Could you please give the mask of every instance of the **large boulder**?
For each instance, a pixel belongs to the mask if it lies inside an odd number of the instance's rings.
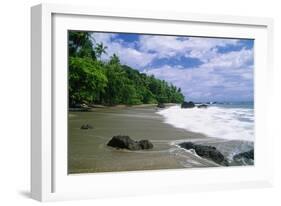
[[[144,140],[136,141],[132,140],[129,136],[118,135],[118,136],[111,137],[113,138],[107,143],[107,145],[115,148],[120,149],[136,150],[149,149],[153,148],[153,144],[148,140]]]
[[[195,104],[191,101],[187,102],[183,102],[181,105],[181,108],[194,108],[195,106]]]
[[[183,148],[188,150],[193,149],[195,149],[195,144],[191,142],[183,142],[178,145]]]
[[[226,166],[228,165],[228,163],[224,156],[221,152],[216,149],[216,147],[203,145],[197,144],[195,144],[191,142],[184,142],[179,144],[181,147],[188,150],[193,149],[196,153],[198,155],[201,157],[209,159],[217,163],[218,164]]]
[[[121,149],[138,150],[142,149],[140,148],[142,147],[138,144],[139,143],[133,140],[128,136],[117,135],[119,136],[115,136],[109,141],[107,145],[113,147]]]

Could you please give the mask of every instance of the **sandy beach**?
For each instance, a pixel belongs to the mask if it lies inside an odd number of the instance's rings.
[[[83,173],[127,171],[162,169],[193,168],[204,167],[222,167],[254,164],[254,144],[255,140],[254,129],[254,109],[253,64],[254,60],[253,49],[254,41],[249,39],[234,39],[146,34],[97,32],[68,30],[68,104],[69,108],[68,117],[68,174]]]
[[[69,112],[69,157],[68,161],[70,174],[77,173],[105,172],[118,171],[144,170],[159,169],[170,169],[192,167],[200,167],[219,166],[210,160],[206,160],[184,150],[173,144],[176,141],[192,140],[205,141],[209,138],[201,134],[186,131],[186,130],[176,128],[163,122],[164,118],[156,113],[156,107],[151,107],[101,108],[95,109],[90,112]],[[115,135],[129,135],[133,140],[148,139],[153,143],[154,148],[150,150],[135,151],[123,150],[119,150],[106,146],[107,142]],[[94,129],[84,130],[80,129],[81,125],[86,123],[93,125]]]

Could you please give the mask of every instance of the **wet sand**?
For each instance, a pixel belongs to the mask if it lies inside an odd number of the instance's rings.
[[[213,162],[199,157],[185,150],[180,148],[174,144],[177,141],[201,141],[208,142],[213,140],[201,134],[195,133],[176,128],[168,124],[164,123],[163,117],[155,113],[156,107],[132,107],[118,108],[100,108],[94,109],[90,112],[69,112],[69,132],[68,159],[68,174],[81,173],[104,172],[141,170],[164,169],[170,169],[196,167],[202,167],[219,166]],[[153,143],[154,148],[150,150],[135,151],[119,150],[106,146],[107,142],[115,135],[127,135],[135,140],[148,139]],[[93,129],[85,130],[80,129],[82,124],[89,124],[93,126]]]

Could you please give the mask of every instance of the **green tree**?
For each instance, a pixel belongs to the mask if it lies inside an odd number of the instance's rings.
[[[102,68],[103,65],[100,62],[92,60],[91,58],[71,57],[69,59],[69,104],[83,103],[81,102],[86,103],[101,102],[101,97],[104,93],[108,80]]]
[[[106,50],[107,48],[107,46],[104,46],[103,43],[98,43],[95,48],[95,50],[97,58],[99,58],[100,59],[102,55],[103,54],[107,54]]]
[[[78,103],[94,103],[110,105],[121,104],[125,104],[132,105],[146,103],[165,103],[170,102],[179,103],[183,102],[184,98],[181,89],[163,80],[141,73],[137,70],[126,65],[122,65],[118,56],[115,53],[111,56],[108,62],[101,61],[102,54],[106,54],[106,50],[107,48],[102,42],[98,43],[92,38],[92,32],[70,31],[68,44],[69,54],[69,101],[70,105]],[[93,43],[93,42],[95,42],[95,48]]]
[[[96,54],[94,50],[93,49],[93,45],[91,36],[92,32],[82,32],[70,31],[68,37],[68,44],[69,56],[89,57],[96,59]]]

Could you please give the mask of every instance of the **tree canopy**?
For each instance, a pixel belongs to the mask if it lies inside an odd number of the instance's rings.
[[[129,105],[156,103],[182,103],[184,99],[181,89],[163,80],[157,79],[152,75],[148,75],[121,63],[119,57],[115,54],[110,57],[108,61],[103,61],[101,57],[103,54],[107,54],[107,47],[101,42],[96,42],[92,36],[92,32],[69,31],[68,36],[68,45],[69,55],[68,59],[69,67],[69,102],[70,106],[82,103],[90,103],[108,105],[124,104]]]

